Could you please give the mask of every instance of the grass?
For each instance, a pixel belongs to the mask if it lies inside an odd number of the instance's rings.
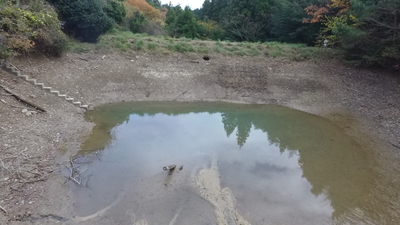
[[[146,34],[135,34],[129,31],[122,31],[114,29],[106,34],[101,36],[96,44],[81,43],[81,42],[71,39],[68,41],[67,50],[73,52],[78,52],[78,53],[95,51],[100,52],[117,52],[126,53],[138,51],[157,53],[163,54],[177,52],[186,54],[187,53],[212,54],[228,56],[253,57],[262,57],[283,58],[296,61],[339,58],[339,52],[332,49],[327,49],[315,47],[309,47],[303,44],[291,44],[275,42],[259,42],[255,43],[247,42],[215,41],[200,40],[196,39],[194,40],[186,38],[173,38],[165,36],[149,36]]]
[[[157,48],[157,44],[152,42],[148,42],[150,43],[147,43],[147,48],[150,50],[155,50]]]

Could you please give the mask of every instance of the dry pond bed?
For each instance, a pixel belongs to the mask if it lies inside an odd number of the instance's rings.
[[[335,61],[330,62],[294,61],[257,57],[233,57],[211,56],[209,61],[203,61],[201,55],[171,55],[165,56],[145,55],[126,55],[68,54],[58,59],[49,59],[41,57],[32,57],[16,59],[12,62],[24,73],[92,106],[97,106],[108,103],[140,101],[176,101],[180,102],[217,101],[281,105],[324,117],[330,120],[363,147],[377,163],[373,172],[385,178],[378,187],[391,214],[382,219],[382,224],[396,224],[400,217],[399,207],[400,197],[397,190],[400,185],[399,171],[400,149],[400,78],[398,74],[373,70],[351,68]],[[47,113],[40,113],[18,102],[4,90],[0,89],[0,191],[0,224],[117,224],[121,222],[109,218],[105,215],[97,214],[92,217],[78,217],[73,193],[66,178],[60,174],[70,160],[80,149],[82,144],[88,137],[94,124],[84,120],[84,111],[0,69],[0,84],[8,88],[19,95],[46,109]],[[214,174],[212,167],[210,171],[204,171],[197,181],[206,188],[208,184],[202,180],[207,174]],[[143,224],[146,220],[132,215],[132,224]],[[217,198],[209,201],[218,203]],[[239,217],[242,222],[246,218]]]

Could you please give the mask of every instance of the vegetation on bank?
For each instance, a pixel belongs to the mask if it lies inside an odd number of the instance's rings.
[[[97,52],[104,53],[109,52],[130,53],[139,51],[157,54],[167,54],[175,52],[184,53],[196,53],[204,55],[244,56],[261,56],[276,58],[284,58],[297,61],[341,58],[341,52],[333,49],[310,47],[303,44],[296,44],[273,42],[241,42],[202,40],[187,38],[174,38],[166,36],[152,36],[145,34],[134,34],[128,31],[122,31],[113,29],[106,34],[101,36],[96,44],[84,43],[77,41],[70,41],[67,47],[69,51],[76,52]]]
[[[49,55],[58,55],[66,49],[93,49],[129,51],[175,52],[188,52],[213,53],[226,55],[287,57],[293,59],[308,59],[328,55],[341,57],[348,62],[359,65],[376,65],[400,68],[400,2],[396,0],[241,0],[205,0],[201,9],[193,10],[179,6],[163,5],[157,0],[0,0],[0,47],[0,57],[8,57],[33,51]],[[84,44],[88,42],[97,45]]]

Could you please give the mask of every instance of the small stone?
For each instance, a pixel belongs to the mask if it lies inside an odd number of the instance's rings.
[[[31,114],[34,115],[38,113],[37,111],[30,111]]]
[[[26,111],[26,116],[31,116],[32,114],[29,110],[27,113]]]
[[[103,61],[106,57],[106,55],[103,55],[102,58]]]
[[[30,95],[31,98],[36,98],[36,96],[34,95]]]
[[[129,60],[132,62],[134,62],[134,60]]]
[[[170,165],[168,166],[164,166],[163,169],[165,171],[170,171],[175,169],[176,165]]]
[[[22,112],[23,113],[27,113],[29,111],[26,109],[22,109],[21,113]]]

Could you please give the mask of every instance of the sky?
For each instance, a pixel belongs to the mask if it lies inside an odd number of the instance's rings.
[[[183,9],[186,6],[191,6],[189,7],[193,10],[197,8],[201,8],[204,1],[205,0],[161,0],[161,3],[164,4],[169,4],[171,2],[173,6],[180,4]]]

